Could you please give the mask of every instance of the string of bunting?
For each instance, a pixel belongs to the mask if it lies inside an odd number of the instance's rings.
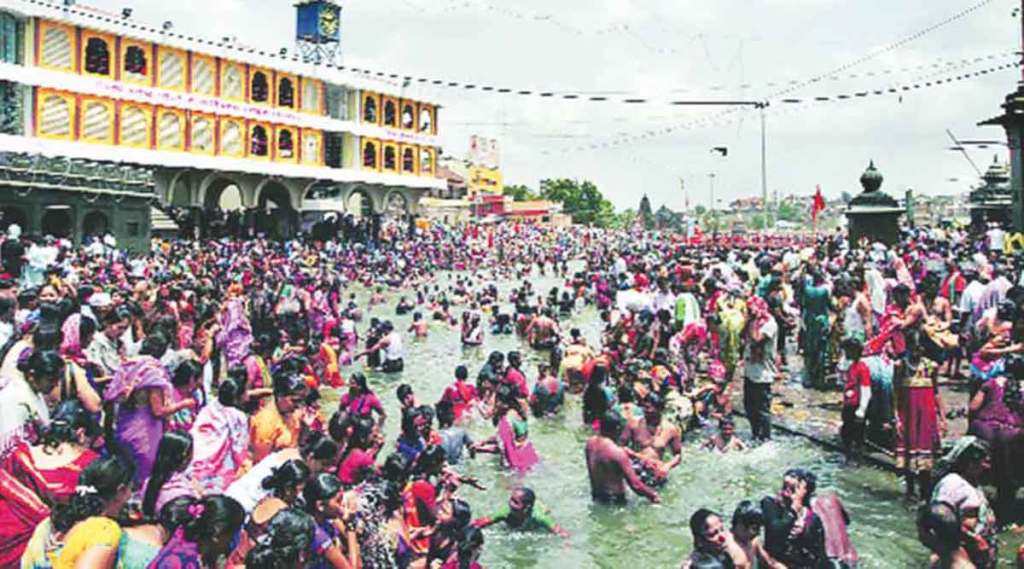
[[[1021,62],[1014,62],[947,77],[901,85],[843,93],[795,98],[782,98],[773,101],[783,107],[794,107],[798,105],[851,101],[883,96],[897,95],[950,84],[987,75],[1008,69],[1020,67]],[[716,121],[726,116],[746,110],[750,107],[736,106],[712,115],[686,122],[661,128],[647,130],[639,133],[602,142],[576,146],[550,151],[542,151],[542,154],[558,154],[610,148],[676,132],[721,123]],[[769,107],[772,102],[765,102],[765,107]]]
[[[328,63],[321,66],[368,77],[393,80],[407,86],[414,83],[422,86],[507,95],[573,101],[622,103],[628,105],[653,104],[664,104],[672,106],[732,106],[748,104],[756,107],[757,102],[732,99],[714,100],[696,100],[686,99],[666,100],[644,96],[614,96],[610,94],[587,94],[583,92],[569,92],[552,89],[537,89],[504,87],[401,74]],[[257,49],[238,46],[230,42],[209,40],[145,26],[130,20],[115,18],[102,13],[78,9],[70,6],[61,6],[46,0],[21,0],[34,4],[47,6],[85,17],[186,40],[284,60],[300,61],[297,54],[284,55]],[[788,93],[799,88],[837,75],[857,65],[907,44],[927,34],[964,17],[995,0],[983,0],[978,3],[945,19],[831,71],[807,80],[790,80],[777,83],[765,83],[765,87],[785,85],[785,90],[772,96]],[[879,71],[873,75],[882,75],[929,67],[953,66],[984,61],[1011,55],[1011,53],[999,53],[963,60],[926,64],[901,70]],[[847,75],[842,79],[852,79],[872,75],[868,73]],[[713,91],[723,91],[728,88],[718,85],[707,88]],[[737,88],[750,89],[755,85],[743,84]]]

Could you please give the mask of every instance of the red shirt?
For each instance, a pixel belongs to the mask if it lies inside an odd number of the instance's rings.
[[[865,362],[859,360],[850,366],[847,372],[847,377],[844,389],[844,405],[848,407],[858,407],[860,404],[860,387],[871,387],[871,381],[870,370]]]
[[[350,485],[358,484],[365,479],[367,470],[374,470],[375,464],[373,456],[365,450],[357,448],[348,453],[338,469],[338,477],[343,484]]]
[[[456,382],[446,389],[441,400],[451,402],[456,420],[460,419],[470,403],[474,402],[478,397],[476,388],[463,382]]]

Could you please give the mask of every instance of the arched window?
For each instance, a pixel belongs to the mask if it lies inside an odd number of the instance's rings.
[[[86,73],[108,76],[110,75],[110,57],[109,46],[105,40],[97,37],[89,37],[86,43],[85,56],[85,69]]]
[[[134,45],[130,45],[125,49],[124,56],[124,72],[129,75],[134,75],[136,80],[145,78],[148,74],[148,60],[146,52],[141,46]]]
[[[278,155],[283,158],[290,159],[294,157],[294,140],[292,131],[285,129],[278,130]]]
[[[309,131],[304,131],[302,139],[303,145],[302,162],[308,164],[317,164],[320,160],[320,137],[317,133]]]
[[[415,154],[413,148],[404,148],[402,155],[402,169],[403,173],[415,173]]]
[[[73,65],[73,53],[71,35],[67,29],[50,25],[47,26],[42,39],[42,65],[57,69],[70,70]]]
[[[250,154],[256,156],[264,157],[268,155],[268,135],[265,127],[257,125],[252,128],[250,144]]]
[[[221,125],[221,140],[220,144],[221,154],[232,156],[238,156],[242,154],[243,150],[243,136],[242,129],[239,122],[235,120],[222,120]]]
[[[401,127],[404,129],[413,129],[415,125],[415,107],[410,103],[403,104],[401,119]]]
[[[430,148],[421,148],[420,153],[420,175],[432,175],[434,172],[434,150]]]
[[[214,142],[212,122],[209,118],[202,116],[197,116],[193,115],[191,131],[191,146],[193,150],[208,154],[212,154],[214,147]]]
[[[268,101],[269,93],[269,85],[266,74],[261,71],[257,71],[252,74],[250,89],[251,97],[251,102],[263,103]]]
[[[241,100],[243,97],[243,82],[240,69],[236,64],[225,64],[223,70],[221,93],[223,97],[234,100]]]
[[[383,156],[383,169],[393,171],[397,170],[397,153],[394,146],[389,145],[384,147]]]
[[[366,142],[364,146],[363,155],[363,167],[375,169],[377,168],[377,148],[375,144],[371,142]]]
[[[290,108],[294,108],[294,86],[292,81],[289,77],[284,77],[279,81],[278,90],[278,106]]]
[[[420,110],[419,132],[432,132],[433,124],[433,111],[430,107],[426,107]]]
[[[320,113],[321,109],[321,87],[318,81],[310,79],[303,79],[302,84],[302,110],[311,113]]]
[[[214,95],[215,85],[212,61],[203,58],[194,56],[192,61],[191,76],[191,84],[192,92],[199,94],[210,96]]]
[[[81,138],[88,141],[106,143],[112,142],[112,127],[113,129],[111,106],[103,102],[92,100],[83,103],[81,118]]]
[[[136,147],[149,147],[150,116],[149,112],[141,107],[124,105],[121,109],[120,120],[120,143],[126,145]]]
[[[397,109],[396,104],[392,101],[386,101],[384,104],[384,113],[383,117],[385,126],[397,126]]]
[[[177,150],[183,148],[183,134],[182,117],[174,112],[164,112],[159,115],[157,135],[158,149]]]
[[[158,82],[160,87],[173,90],[183,90],[185,85],[185,67],[183,55],[175,51],[171,51],[165,48],[161,48],[159,54],[159,73]]]
[[[377,107],[376,99],[371,96],[367,96],[364,100],[363,116],[364,122],[376,123],[378,122]]]
[[[39,122],[40,134],[44,136],[62,138],[69,137],[72,131],[71,122],[71,107],[67,99],[58,95],[43,96],[40,106],[40,115]]]

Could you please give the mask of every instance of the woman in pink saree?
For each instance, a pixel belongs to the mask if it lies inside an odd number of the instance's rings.
[[[246,310],[243,300],[240,295],[241,291],[239,286],[233,284],[228,294],[233,295],[224,305],[220,318],[220,330],[216,342],[223,352],[229,368],[236,365],[241,365],[250,352],[253,337],[250,323],[246,315]]]
[[[212,401],[200,411],[191,430],[194,443],[192,470],[194,477],[200,486],[203,495],[219,494],[224,492],[228,486],[236,480],[243,468],[249,461],[249,430],[248,417],[240,408],[245,405],[246,388],[234,379],[227,379],[219,386],[217,399]]]

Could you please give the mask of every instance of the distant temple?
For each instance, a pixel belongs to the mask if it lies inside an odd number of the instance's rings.
[[[1007,165],[1000,163],[997,156],[982,177],[985,184],[971,192],[969,198],[969,203],[972,224],[982,224],[990,222],[996,222],[1007,225],[1011,220],[1013,201],[1009,169]]]

